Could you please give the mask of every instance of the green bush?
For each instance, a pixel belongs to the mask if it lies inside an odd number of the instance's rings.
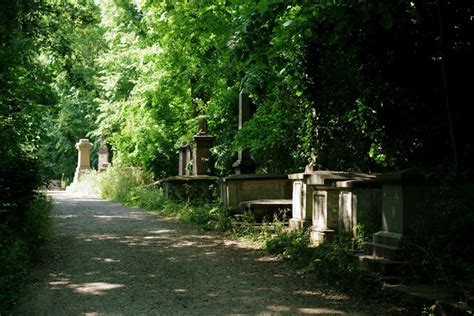
[[[136,206],[136,201],[138,198],[137,193],[140,189],[143,186],[151,183],[153,179],[152,175],[138,168],[129,167],[125,168],[115,167],[109,167],[105,173],[100,174],[99,184],[101,197],[106,199],[113,200],[127,204]]]
[[[27,247],[25,241],[18,237],[13,230],[9,229],[6,225],[0,224],[0,266],[2,267],[0,270],[0,315],[4,310],[5,312],[15,299],[18,290],[19,283],[23,280],[26,273],[29,261]]]
[[[37,195],[33,201],[29,205],[29,210],[27,214],[25,226],[25,237],[27,244],[31,247],[30,251],[35,254],[42,248],[37,246],[45,244],[50,236],[52,229],[52,220],[51,215],[52,205],[49,199],[42,195]]]
[[[279,232],[271,238],[265,241],[264,246],[267,251],[272,254],[280,254],[286,257],[291,258],[298,258],[304,255],[309,243],[309,235],[307,230],[285,230]]]
[[[29,265],[40,255],[40,251],[50,235],[52,227],[51,214],[52,205],[46,197],[38,193],[21,213],[25,216],[22,221],[11,220],[0,225],[0,314],[8,309],[16,299],[19,289],[27,274]]]
[[[349,248],[350,243],[345,241],[335,240],[336,241],[324,243],[312,249],[311,259],[309,265],[309,270],[316,274],[318,278],[336,285],[345,290],[360,296],[373,296],[381,293],[382,284],[374,275],[360,269],[355,257]]]

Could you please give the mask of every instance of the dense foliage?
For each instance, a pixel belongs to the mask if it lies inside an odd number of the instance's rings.
[[[177,146],[196,132],[198,121],[208,119],[210,132],[218,138],[214,151],[217,170],[228,173],[237,148],[248,148],[263,170],[270,172],[287,172],[300,170],[312,155],[320,168],[375,170],[418,165],[468,164],[472,155],[472,141],[466,136],[468,125],[463,101],[468,94],[467,78],[472,50],[470,35],[472,5],[440,1],[393,1],[381,3],[350,0],[330,2],[298,1],[210,1],[169,3],[106,1],[100,3],[106,48],[97,61],[102,70],[98,78],[101,87],[99,132],[109,137],[116,154],[116,162],[143,167],[154,172],[157,177],[175,173]],[[255,115],[238,134],[236,128],[238,93],[243,89],[249,91],[257,108]]]
[[[61,3],[6,1],[2,21],[2,32],[6,45],[2,49],[2,133],[11,128],[2,140],[31,152],[41,163],[43,174],[48,178],[72,177],[76,152],[73,144],[80,138],[88,137],[96,143],[99,136],[107,137],[114,154],[114,163],[145,168],[159,178],[177,173],[177,148],[197,131],[198,124],[205,118],[216,141],[213,150],[217,172],[228,174],[237,149],[246,148],[264,172],[298,172],[312,158],[320,168],[374,171],[420,165],[450,165],[470,167],[473,155],[465,104],[469,87],[466,79],[472,66],[472,5],[467,2],[425,0],[376,2],[351,0],[337,1],[242,1],[158,2],[139,0],[103,0],[98,1],[65,1]],[[238,92],[248,90],[257,109],[253,117],[237,132]]]

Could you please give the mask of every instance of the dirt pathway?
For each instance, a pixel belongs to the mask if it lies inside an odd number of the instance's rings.
[[[62,192],[51,193],[54,201],[55,235],[48,250],[49,260],[34,271],[34,280],[26,291],[24,302],[18,308],[15,314],[26,315],[222,315],[241,314],[379,314],[382,307],[358,303],[345,296],[329,290],[328,286],[309,277],[296,274],[289,264],[266,256],[261,251],[243,247],[235,242],[225,240],[220,236],[201,232],[193,226],[155,216],[138,209],[134,209],[94,198]]]

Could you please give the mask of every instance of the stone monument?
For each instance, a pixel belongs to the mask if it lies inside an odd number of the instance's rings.
[[[102,172],[106,170],[109,166],[110,165],[109,160],[109,156],[108,149],[106,143],[106,141],[104,137],[102,137],[98,140],[100,141],[100,145],[98,153],[98,170]]]
[[[221,200],[223,203],[223,207],[231,213],[239,213],[247,209],[254,212],[256,207],[264,209],[270,213],[282,207],[286,209],[289,203],[291,206],[292,187],[287,175],[275,174],[256,174],[256,166],[253,160],[251,159],[248,150],[237,152],[237,160],[232,164],[235,174],[221,179]],[[239,95],[239,122],[238,126],[239,131],[255,112],[255,108],[250,99],[250,94],[243,89]]]
[[[92,169],[90,167],[90,150],[91,150],[93,146],[89,141],[88,139],[80,139],[80,140],[75,146],[78,151],[78,163],[75,174],[73,183],[77,183],[78,182],[82,173],[86,170]]]
[[[250,119],[255,112],[255,108],[254,104],[250,101],[250,94],[244,90],[242,90],[239,95],[239,121],[238,128],[239,130],[243,127],[244,123]],[[256,169],[255,163],[253,162],[247,149],[242,151],[238,151],[237,155],[237,159],[232,166],[236,174],[254,174]]]
[[[191,143],[193,161],[192,168],[192,175],[210,175],[212,167],[209,162],[211,155],[210,149],[212,148],[214,141],[214,136],[210,135],[208,132],[206,119],[202,119],[197,134],[193,136],[193,139]]]
[[[207,125],[207,121],[203,118],[199,126],[198,131],[190,141],[183,143],[179,150],[179,162],[178,175],[164,179],[160,183],[166,196],[173,199],[184,200],[195,202],[209,202],[213,200],[217,193],[217,177],[211,176],[212,172],[212,165],[210,161],[211,157],[211,149],[214,141],[214,137],[208,133]]]

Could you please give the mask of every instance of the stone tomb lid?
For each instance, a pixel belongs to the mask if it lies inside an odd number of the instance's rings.
[[[375,179],[375,175],[371,174],[357,173],[338,171],[332,171],[320,170],[312,173],[309,179],[308,184],[321,185],[327,184],[331,184],[338,181],[345,180],[354,180]]]
[[[285,175],[279,174],[235,174],[237,175],[233,175],[223,178],[222,181],[225,182],[232,181],[251,180],[255,181],[270,180],[279,180],[281,179],[288,180],[288,175],[284,174]]]
[[[291,208],[292,206],[292,199],[259,199],[261,200],[256,200],[246,201],[240,202],[239,206],[242,208],[265,208],[269,207],[280,208]]]
[[[215,181],[219,179],[219,178],[215,176],[203,175],[189,175],[187,176],[174,176],[163,179],[162,179],[151,184],[152,185],[160,185],[164,182],[185,182],[202,181],[207,180],[211,181]]]
[[[336,187],[341,188],[349,188],[347,189],[356,188],[375,188],[379,187],[380,189],[381,185],[380,182],[376,180],[375,176],[374,178],[358,180],[354,180],[338,181],[336,183]]]
[[[377,175],[377,180],[381,182],[417,182],[426,180],[427,175],[433,172],[433,170],[428,168],[410,168],[391,172],[385,173]]]

